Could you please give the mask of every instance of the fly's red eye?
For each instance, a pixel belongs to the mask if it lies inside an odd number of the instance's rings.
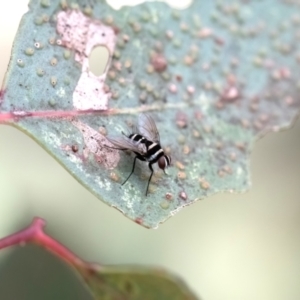
[[[166,161],[164,156],[163,156],[159,158],[158,163],[159,168],[163,170],[166,168]]]

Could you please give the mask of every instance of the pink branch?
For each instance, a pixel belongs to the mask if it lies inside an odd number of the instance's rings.
[[[0,240],[0,249],[29,242],[34,243],[43,247],[71,265],[76,268],[91,268],[90,265],[79,258],[67,248],[46,234],[43,230],[46,224],[44,220],[40,218],[34,218],[30,226],[22,230],[4,238]]]

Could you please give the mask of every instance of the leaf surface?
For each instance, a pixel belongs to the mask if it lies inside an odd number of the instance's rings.
[[[190,7],[181,11],[172,9],[164,3],[146,3],[133,7],[125,7],[117,11],[113,9],[104,1],[45,1],[31,0],[29,12],[23,17],[13,48],[11,60],[1,93],[0,122],[12,124],[30,135],[50,153],[79,181],[104,202],[120,211],[129,218],[146,227],[154,228],[184,207],[215,193],[227,191],[238,192],[247,190],[250,186],[248,159],[254,140],[270,131],[277,131],[290,125],[299,111],[299,31],[300,19],[299,4],[272,0],[244,2],[194,1]],[[162,147],[172,156],[173,167],[169,168],[167,176],[156,168],[150,187],[150,194],[145,198],[146,187],[150,172],[145,162],[138,163],[134,174],[125,185],[121,185],[131,171],[134,156],[104,147],[107,142],[105,135],[119,136],[137,122],[138,113],[149,112],[155,120],[160,133]],[[96,76],[90,72],[88,58],[94,47],[100,45],[107,47],[110,54],[108,64],[103,75]]]
[[[120,299],[137,300],[141,299],[150,300],[162,299],[169,300],[197,300],[196,296],[190,291],[184,283],[173,275],[163,270],[139,267],[128,266],[126,267],[100,267],[97,271],[93,270],[92,274],[89,269],[77,269],[84,279],[92,293],[94,294],[96,299]]]

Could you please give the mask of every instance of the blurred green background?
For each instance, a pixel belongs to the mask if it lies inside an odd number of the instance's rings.
[[[271,133],[256,143],[251,158],[251,167],[253,186],[247,194],[220,194],[186,208],[155,230],[147,230],[128,220],[117,211],[106,206],[80,185],[50,156],[31,139],[10,126],[0,126],[0,237],[3,237],[30,223],[34,215],[47,219],[47,232],[60,241],[85,260],[105,264],[139,264],[163,267],[181,276],[194,291],[205,300],[300,300],[300,120],[294,124],[293,128],[276,134]],[[64,299],[91,299],[72,272],[49,254],[34,245],[0,251],[0,299],[9,300]],[[27,1],[11,0],[2,5],[0,12],[0,41],[1,45],[0,76],[2,81],[9,60],[12,43],[22,14],[27,11]],[[126,3],[115,0],[115,4]]]

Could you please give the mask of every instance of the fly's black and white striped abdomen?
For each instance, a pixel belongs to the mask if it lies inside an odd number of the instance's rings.
[[[145,156],[147,161],[151,162],[152,163],[156,163],[159,159],[161,157],[164,155],[164,152],[159,143],[157,143],[148,141],[144,144],[146,144],[147,152]]]
[[[125,184],[130,177],[134,171],[136,159],[148,162],[148,166],[151,172],[148,182],[146,193],[147,194],[150,182],[153,174],[153,170],[152,165],[158,163],[159,168],[161,168],[165,173],[165,169],[169,166],[171,162],[171,158],[165,154],[160,144],[160,140],[159,133],[156,126],[154,121],[150,115],[146,114],[140,114],[138,119],[137,132],[132,133],[127,136],[123,134],[123,136],[116,138],[107,138],[117,149],[122,150],[130,150],[136,154],[131,172],[123,184]]]
[[[129,137],[132,141],[136,142],[136,145],[141,145],[141,144],[145,145],[146,149],[146,153],[143,156],[144,160],[152,163],[156,163],[159,158],[164,155],[164,152],[159,143],[149,141],[143,136],[139,134],[130,134]]]

